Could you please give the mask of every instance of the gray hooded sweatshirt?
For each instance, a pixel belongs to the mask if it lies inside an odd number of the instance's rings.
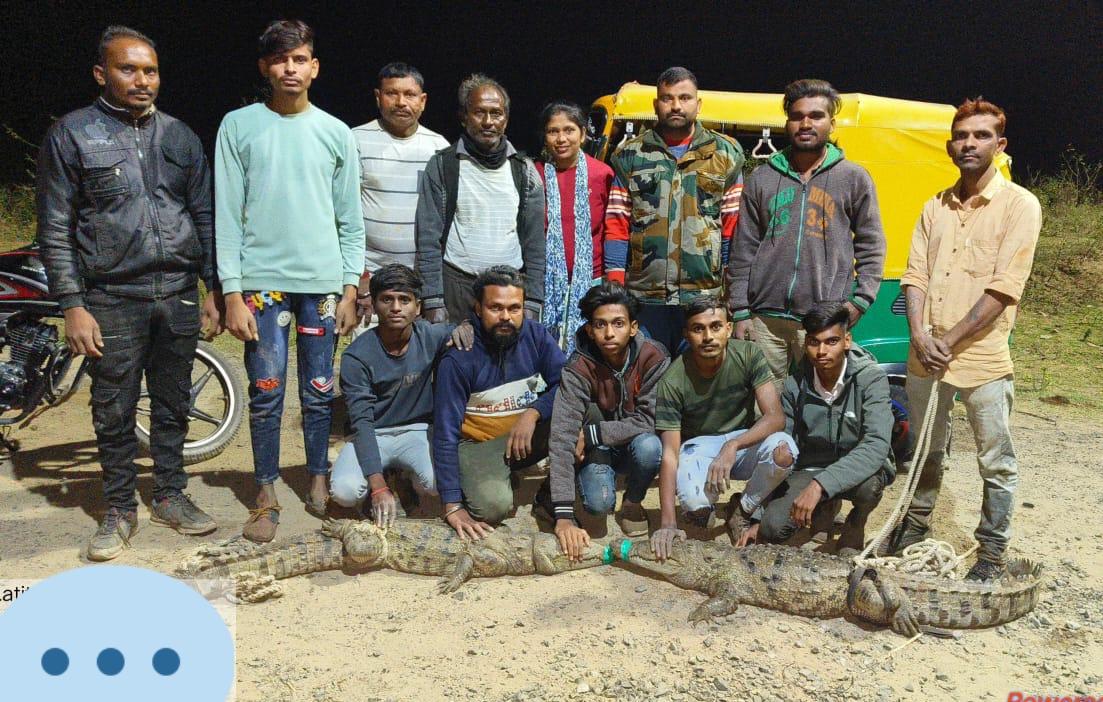
[[[775,154],[749,176],[742,194],[740,218],[729,258],[728,273],[729,304],[735,321],[747,319],[753,314],[799,320],[817,302],[848,300],[864,312],[873,304],[882,278],[886,245],[874,184],[865,168],[844,159],[842,150],[829,143],[824,161],[805,183],[789,164],[788,149]]]

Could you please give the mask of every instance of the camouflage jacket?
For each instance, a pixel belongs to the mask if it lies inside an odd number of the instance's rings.
[[[606,214],[606,277],[621,281],[643,302],[653,304],[685,304],[701,293],[721,294],[728,248],[738,218],[744,156],[738,142],[697,123],[691,143],[682,157],[676,160],[659,134],[650,129],[619,147],[610,160],[615,177]]]

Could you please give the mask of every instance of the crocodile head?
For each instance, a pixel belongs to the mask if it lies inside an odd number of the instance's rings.
[[[634,539],[621,537],[613,540],[611,544],[611,554],[630,563],[638,569],[657,575],[676,585],[689,589],[699,589],[715,578],[717,567],[723,564],[725,548],[718,543],[693,540],[675,540],[670,557],[662,562],[657,558],[651,547],[650,541],[647,537]]]
[[[385,553],[386,539],[386,532],[369,522],[344,519],[339,520],[329,519],[323,523],[322,531],[325,535],[341,540],[344,548],[346,558],[357,566],[368,567],[381,562]]]

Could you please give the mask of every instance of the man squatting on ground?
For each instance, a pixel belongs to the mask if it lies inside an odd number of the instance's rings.
[[[477,274],[494,266],[505,265],[524,271],[526,319],[539,320],[544,296],[545,272],[545,197],[542,182],[531,161],[512,146],[505,136],[510,106],[509,95],[499,83],[481,74],[472,74],[461,83],[458,93],[462,131],[460,141],[431,157],[419,182],[416,217],[417,269],[425,281],[423,314],[430,322],[461,321],[470,315],[472,304],[472,283]]]
[[[539,321],[525,319],[525,278],[515,268],[495,265],[476,276],[473,283],[475,337],[471,351],[448,349],[440,360],[436,374],[432,446],[436,484],[443,506],[443,518],[462,538],[481,538],[508,515],[514,505],[510,472],[533,465],[547,456],[553,404],[565,359],[557,341]]]
[[[181,460],[188,422],[190,380],[200,324],[197,282],[201,277],[210,292],[202,309],[208,333],[219,332],[221,300],[214,277],[210,171],[199,139],[186,125],[154,107],[160,86],[159,61],[153,42],[139,31],[111,25],[101,35],[93,76],[103,91],[94,104],[65,115],[50,128],[39,152],[37,192],[38,233],[50,289],[64,313],[66,341],[73,354],[90,356],[92,418],[102,470],[107,513],[86,548],[89,560],[106,561],[119,555],[137,530],[135,419],[142,375],[147,366],[154,484],[150,521],[187,534],[206,534],[216,529],[216,523],[182,494],[188,481]]]
[[[364,319],[354,334],[362,333],[371,325],[372,311],[368,282],[372,273],[387,264],[396,262],[414,268],[416,251],[415,216],[418,198],[418,178],[433,153],[450,146],[442,136],[419,123],[427,101],[422,74],[413,66],[400,62],[386,64],[379,72],[374,93],[379,118],[352,129],[357,142],[361,177],[361,202],[366,236],[364,272],[357,306],[364,312]]]
[[[748,481],[739,501],[733,497],[728,527],[734,542],[738,540],[770,493],[789,475],[799,451],[790,436],[784,432],[785,421],[778,395],[763,353],[753,342],[731,339],[732,327],[725,304],[712,295],[701,295],[686,306],[684,334],[690,350],[675,360],[660,381],[657,394],[656,425],[663,443],[660,483],[661,528],[652,533],[651,544],[659,558],[666,558],[675,538],[685,538],[685,532],[676,528],[675,493],[687,520],[701,526],[710,525],[714,510],[713,503],[728,489],[731,479]],[[754,420],[755,404],[762,416]]]
[[[554,506],[555,531],[563,551],[577,560],[589,542],[588,534],[576,524],[574,510],[576,481],[585,511],[595,515],[608,515],[615,506],[616,473],[628,474],[618,522],[626,536],[646,535],[649,526],[641,503],[660,466],[663,445],[654,431],[655,395],[658,383],[670,362],[663,346],[639,334],[638,300],[617,283],[606,282],[589,289],[578,303],[585,321],[576,334],[574,351],[564,368],[554,403],[549,444],[550,472],[550,496]]]
[[[738,222],[744,158],[742,148],[735,139],[706,128],[697,119],[701,104],[695,75],[684,67],[671,67],[659,74],[653,106],[658,120],[655,126],[621,145],[609,160],[615,174],[606,214],[605,277],[622,284],[641,301],[640,322],[650,336],[663,344],[674,357],[678,354],[684,323],[684,306],[699,294],[721,295],[730,244]]]
[[[738,546],[753,542],[784,543],[803,527],[812,527],[812,533],[829,526],[845,498],[853,505],[836,545],[836,552],[851,556],[863,549],[865,522],[880,500],[885,486],[895,478],[895,465],[891,457],[890,440],[893,421],[887,376],[870,353],[853,343],[849,330],[851,309],[841,302],[816,304],[803,318],[804,356],[797,370],[785,380],[782,398],[787,433],[795,440],[799,452],[794,471],[767,497],[761,522],[751,525],[737,542]]]
[[[379,324],[357,337],[341,356],[340,382],[353,433],[334,462],[330,480],[332,500],[344,508],[359,507],[368,496],[376,525],[389,527],[401,509],[384,476],[386,470],[401,470],[409,476],[420,506],[436,493],[428,431],[433,412],[432,369],[441,352],[453,343],[462,348],[470,348],[471,325],[466,321],[458,327],[447,323],[431,324],[419,318],[421,279],[408,265],[388,264],[376,270],[370,281],[370,295]],[[451,337],[463,333],[464,339]]]
[[[982,515],[974,536],[980,544],[977,561],[965,578],[973,580],[993,580],[1004,574],[1018,472],[1017,461],[1010,433],[1010,414],[1014,397],[1013,370],[1009,342],[1022,292],[1029,275],[1041,226],[1041,207],[1036,197],[1027,190],[1003,178],[994,162],[1006,147],[1006,118],[1001,108],[980,98],[963,102],[953,117],[947,151],[960,172],[959,182],[928,200],[915,227],[906,271],[900,282],[905,292],[911,339],[906,386],[914,426],[922,426],[935,381],[939,381],[928,457],[910,507],[892,542],[897,551],[926,537],[939,489],[955,394],[963,401],[976,443],[978,468],[983,482]]]
[[[843,151],[829,141],[841,103],[838,92],[826,81],[807,79],[791,82],[784,91],[785,130],[791,145],[773,155],[750,175],[742,195],[740,217],[728,268],[728,294],[737,338],[754,340],[765,354],[778,389],[803,354],[801,318],[819,301],[845,300],[852,327],[873,303],[882,279],[886,246],[875,187],[867,170],[844,157]]]
[[[358,156],[355,139],[346,124],[309,103],[308,90],[320,67],[313,51],[313,30],[300,21],[271,22],[259,40],[258,69],[272,87],[271,100],[232,111],[222,121],[216,143],[216,175],[217,261],[227,306],[227,329],[245,344],[245,364],[250,386],[250,428],[258,496],[242,534],[257,543],[274,539],[280,510],[273,483],[279,478],[280,437],[291,321],[295,317],[299,387],[307,468],[312,478],[306,508],[316,515],[324,515],[327,501],[328,448],[333,394],[333,362],[338,334],[348,334],[356,324],[356,291],[364,263],[364,231],[360,204]]]

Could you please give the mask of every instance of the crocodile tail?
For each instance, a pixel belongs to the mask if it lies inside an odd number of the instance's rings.
[[[239,573],[251,573],[259,575],[270,575],[277,580],[307,573],[341,568],[343,563],[343,549],[341,541],[318,533],[310,533],[289,541],[259,545],[240,538],[200,547],[193,556],[187,559],[177,571],[184,577],[214,579],[230,578]]]
[[[1011,621],[1025,615],[1034,609],[1040,596],[1041,586],[1044,580],[1042,565],[1026,559],[1017,559],[1009,563],[1007,567],[1008,576],[1000,581],[998,588],[1000,595],[1008,598],[1007,613],[1005,621]]]

